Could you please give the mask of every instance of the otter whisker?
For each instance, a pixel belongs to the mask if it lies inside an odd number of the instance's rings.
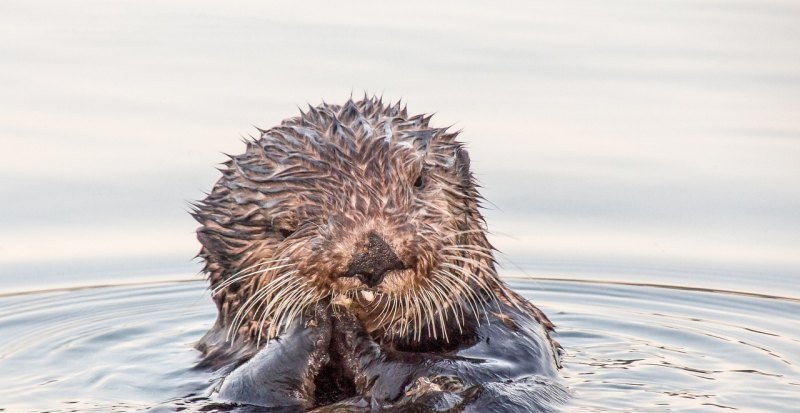
[[[388,308],[390,308],[390,310],[386,312],[386,317],[392,319],[397,319],[398,300],[399,302],[400,300],[394,295],[389,295],[390,304],[385,305]],[[380,324],[378,325],[382,325],[384,320],[382,319]],[[391,304],[391,308],[389,307]]]
[[[481,277],[474,273],[469,273],[467,278],[472,280],[476,283],[483,286],[482,290],[488,294],[492,301],[495,305],[497,311],[502,312],[501,306],[496,292],[494,291],[499,288],[501,289],[495,276],[488,279],[483,279],[487,277]],[[490,269],[483,269],[488,272],[495,273]],[[492,283],[491,285],[488,283]]]
[[[256,300],[251,305],[246,302],[243,307],[244,311],[237,313],[237,318],[234,319],[233,326],[235,326],[234,331],[238,330],[238,326],[243,322],[242,316],[248,313],[251,307],[258,303],[257,306],[253,312],[253,318],[259,320],[257,325],[260,326],[263,322],[263,320],[267,313],[265,309],[262,313],[263,304],[271,302],[270,297],[274,296],[275,292],[292,284],[294,281],[291,276],[295,271],[289,271],[271,282],[260,288],[262,292],[253,296]],[[259,312],[262,315],[259,317]]]
[[[314,289],[307,285],[304,286],[305,292],[306,293],[302,295],[296,300],[294,305],[288,313],[287,318],[287,323],[285,328],[289,328],[297,317],[299,317],[306,308],[312,303],[312,299],[316,297],[317,295]]]
[[[433,338],[435,339],[439,337],[436,331],[436,321],[438,320],[443,327],[444,323],[442,319],[442,313],[437,302],[438,301],[434,295],[434,290],[430,286],[429,282],[428,285],[425,289],[421,290],[424,304],[427,309],[426,320],[427,324],[431,325],[433,329]]]
[[[273,278],[267,285],[267,295],[273,296],[279,291],[288,289],[300,282],[292,277],[299,271],[297,270],[292,270],[281,273],[278,277]]]
[[[236,276],[245,272],[249,270],[260,266],[266,264],[277,262],[284,261],[289,259],[289,257],[283,257],[281,258],[273,259],[261,261],[259,261],[256,263],[247,267],[241,269],[227,278],[237,277]]]
[[[302,307],[305,302],[304,297],[313,292],[307,289],[305,285],[297,289],[297,291],[287,297],[284,301],[285,304],[282,309],[276,311],[276,322],[271,325],[271,329],[275,335],[279,334],[281,329],[288,329],[294,321],[294,319],[301,310],[302,312]]]
[[[480,315],[483,314],[489,323],[487,312],[483,302],[474,290],[463,280],[449,272],[443,271],[439,274],[442,274],[444,278],[459,285],[458,291],[462,292],[464,296],[470,303],[477,322],[480,326]],[[479,311],[478,307],[481,307],[482,311]]]
[[[449,234],[442,236],[441,239],[444,240],[464,235],[475,233],[483,233],[487,232],[483,229],[470,229],[472,230],[467,230],[459,231]]]
[[[385,307],[388,310],[385,315],[380,320],[378,325],[382,325],[388,319],[392,320],[397,318],[397,314],[396,312],[398,299],[393,295],[386,295],[389,301]]]
[[[420,318],[424,317],[424,321],[427,328],[428,334],[429,336],[433,335],[435,340],[437,337],[435,326],[434,324],[433,329],[433,334],[431,332],[432,325],[435,321],[434,312],[427,290],[421,289],[420,288],[418,296],[421,306],[427,309],[427,313],[423,314],[420,314]]]
[[[392,336],[394,336],[396,331],[401,327],[403,317],[399,314],[401,297],[399,296],[393,296],[391,299],[391,321],[386,331]]]
[[[403,328],[402,335],[406,335],[408,332],[415,324],[414,320],[415,314],[411,307],[412,303],[411,298],[412,292],[407,292],[402,295],[403,317]]]
[[[434,290],[429,290],[428,293],[429,299],[434,308],[434,314],[438,314],[438,318],[440,330],[440,332],[445,341],[449,343],[449,336],[445,327],[446,325],[445,321],[447,318],[447,314],[443,311],[443,307],[439,298]],[[435,332],[436,325],[435,321],[431,324],[433,324]]]
[[[453,303],[448,303],[448,296],[444,291],[445,289],[442,285],[436,278],[431,280],[431,287],[437,296],[439,303],[443,306],[447,305],[451,310],[460,334],[463,333],[462,326],[462,321],[459,317],[456,307]],[[446,308],[439,311],[444,311],[446,316]],[[446,326],[442,325],[443,332]]]
[[[248,313],[253,306],[269,294],[270,289],[275,287],[275,283],[267,283],[256,290],[238,309],[231,323],[231,330],[235,331],[238,329],[240,322],[244,315]],[[280,283],[282,281],[276,281],[276,283]]]
[[[485,280],[466,270],[467,269],[448,263],[444,262],[439,265],[450,269],[456,271],[462,275],[468,280],[475,282],[478,286],[479,289],[490,296],[498,307],[499,309],[499,303],[497,302],[497,298],[495,294],[492,294],[492,290],[490,286],[486,284]],[[483,303],[483,300],[477,300],[484,308],[484,313],[486,317],[488,323],[489,321],[488,314]],[[458,279],[458,277],[454,277],[454,279]]]
[[[399,304],[402,316],[401,321],[399,328],[401,328],[400,333],[402,335],[406,334],[407,327],[410,322],[407,307],[407,295],[405,294],[399,297],[401,298]]]
[[[301,312],[306,310],[311,307],[323,297],[317,290],[312,287],[308,287],[308,293],[301,299],[302,305],[298,307],[298,314],[294,316],[296,318]]]
[[[478,323],[480,326],[480,318],[477,304],[473,295],[469,289],[465,289],[463,285],[458,285],[461,280],[455,277],[450,273],[441,270],[436,273],[439,275],[439,281],[448,287],[447,289],[454,293],[458,294],[463,297],[467,305],[471,308],[472,312]],[[460,309],[463,311],[463,304]],[[465,316],[463,320],[466,320]]]
[[[211,291],[217,292],[221,289],[231,285],[236,282],[250,277],[256,273],[256,270],[252,270],[245,272],[243,271],[237,272],[236,275],[230,277],[225,280],[214,287]],[[265,268],[265,272],[271,269],[282,267],[280,266],[273,267]],[[252,265],[250,268],[258,267],[267,263],[263,263],[253,267]]]
[[[490,264],[485,263],[467,258],[455,255],[444,255],[445,258],[444,263],[449,261],[452,265],[458,262],[466,264],[469,264],[471,269],[476,270],[480,270],[490,272],[491,268]],[[472,274],[472,272],[469,273]]]
[[[471,254],[477,255],[494,261],[494,257],[490,254],[479,250],[475,250],[469,249],[453,246],[446,246],[441,248],[442,250],[449,251],[454,251]]]
[[[300,316],[305,309],[312,303],[311,298],[316,297],[317,293],[315,289],[307,282],[303,286],[301,290],[305,292],[295,301],[293,307],[288,307],[292,310],[288,312],[287,321],[286,327],[288,328],[293,323],[296,318]]]
[[[276,322],[277,309],[288,299],[288,297],[277,294],[284,291],[294,291],[302,285],[302,281],[296,278],[288,277],[287,280],[276,286],[270,291],[270,299],[266,302],[266,306],[261,315],[259,322],[259,327],[263,329],[263,325],[268,319],[270,323],[270,335],[272,330],[271,328]]]
[[[274,294],[276,290],[283,288],[284,284],[288,284],[290,285],[296,281],[291,276],[293,272],[291,271],[272,281],[261,287],[243,304],[237,312],[231,324],[228,340],[231,340],[232,335],[237,331],[244,319],[244,316],[258,303],[258,307],[254,313],[254,317],[258,317],[258,313],[266,298]]]
[[[277,307],[270,313],[271,319],[267,334],[271,337],[277,336],[279,333],[282,325],[283,325],[287,310],[296,304],[296,300],[301,296],[304,291],[302,287],[303,283],[301,282],[297,282],[286,296],[281,296],[279,301],[276,296],[273,301],[275,302],[280,301]]]
[[[259,334],[262,334],[266,327],[268,339],[269,338],[278,336],[282,325],[285,314],[282,308],[286,306],[288,300],[294,301],[300,293],[300,290],[293,290],[291,293],[287,294],[276,309],[270,313],[270,317],[264,321],[269,323],[265,326],[261,324]],[[290,305],[294,304],[287,304]]]
[[[447,333],[445,319],[446,321],[447,315],[446,310],[442,300],[444,299],[437,290],[436,286],[429,282],[429,288],[428,293],[431,300],[439,317],[438,317],[441,329],[442,334],[446,342],[449,342],[449,338]]]
[[[241,274],[235,277],[232,277],[219,284],[212,289],[212,294],[214,294],[236,282],[260,274],[264,274],[273,270],[289,267],[294,265],[292,264],[284,264],[282,265],[272,266],[261,270],[253,271]]]
[[[413,314],[410,310],[410,306],[409,297],[407,294],[403,294],[401,303],[402,305],[403,322],[403,326],[402,324],[403,329],[401,333],[403,335],[407,335],[408,329],[412,323],[412,318]]]
[[[462,280],[451,272],[440,270],[436,273],[440,275],[439,281],[443,284],[447,286],[446,288],[453,293],[466,297],[470,302],[475,307],[473,313],[477,315],[477,304],[474,300],[478,298],[472,289]]]
[[[443,247],[453,247],[462,248],[466,250],[470,250],[481,251],[488,253],[493,253],[498,251],[492,247],[483,246],[475,244],[450,244]]]
[[[263,299],[254,313],[254,316],[258,316],[259,312],[261,313],[258,324],[259,328],[259,338],[263,329],[262,327],[268,316],[272,317],[270,311],[276,301],[278,292],[288,290],[300,283],[296,279],[291,278],[299,271],[293,270],[281,274],[281,282],[272,282],[271,285]],[[263,305],[267,303],[267,307],[262,310]]]
[[[415,332],[417,336],[417,341],[421,340],[423,331],[422,332],[422,328],[425,324],[424,314],[422,306],[423,302],[420,296],[421,291],[418,289],[414,291],[413,300],[415,316]],[[429,330],[428,330],[430,335],[430,328]]]
[[[462,267],[446,262],[443,262],[439,265],[458,272],[463,275],[466,279],[470,279],[474,281],[483,290],[487,292],[491,292],[491,289],[488,284],[484,280],[479,277],[476,277],[473,273]]]
[[[413,338],[417,341],[417,335],[419,328],[419,322],[417,319],[418,311],[411,307],[415,305],[415,300],[413,296],[416,293],[412,292],[406,295],[405,302],[407,306],[408,318],[408,323],[405,327],[414,333]]]
[[[447,291],[453,292],[457,292],[459,290],[457,288],[453,288],[453,286],[448,287],[442,279],[437,277],[433,279],[434,285],[436,287],[443,299],[449,306],[458,325],[460,331],[461,333],[462,323],[466,321],[464,314],[463,305],[457,305],[449,300],[448,297]],[[458,317],[460,312],[460,318]]]
[[[495,273],[491,265],[491,264],[461,256],[453,255],[447,255],[443,255],[451,261],[457,261],[473,265],[477,269],[485,271],[491,273]],[[475,277],[476,275],[470,272],[470,276]],[[488,284],[483,283],[488,289]],[[480,277],[477,278],[480,279]]]
[[[382,308],[379,314],[375,318],[378,320],[377,325],[381,325],[385,322],[387,317],[391,315],[389,309],[389,305],[391,302],[391,298],[386,295],[381,295],[375,305],[381,305]]]
[[[421,307],[422,301],[420,297],[420,290],[415,288],[413,296],[413,300],[415,317],[415,327],[416,339],[420,340],[422,336],[423,316],[423,312]],[[430,329],[429,332],[430,335]]]
[[[294,266],[294,264],[289,263],[291,264],[286,264],[275,266],[274,266],[249,273],[249,275],[253,275],[262,274],[278,269],[290,267]]]

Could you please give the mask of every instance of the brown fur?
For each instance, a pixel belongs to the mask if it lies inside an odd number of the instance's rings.
[[[387,105],[377,98],[366,98],[341,105],[324,104],[311,108],[246,142],[246,151],[225,161],[221,177],[208,196],[197,204],[193,215],[202,226],[197,231],[201,253],[219,312],[216,328],[207,337],[205,351],[214,352],[214,339],[221,342],[221,334],[253,350],[285,329],[293,318],[321,300],[332,300],[351,307],[377,340],[419,340],[423,335],[447,341],[468,320],[479,320],[497,299],[527,310],[549,330],[553,326],[541,312],[507,288],[496,274],[492,248],[486,237],[486,226],[479,210],[481,197],[469,168],[469,155],[456,137],[457,133],[429,126],[430,115],[409,116],[401,104]],[[392,270],[376,288],[368,291],[360,281],[344,275],[355,252],[365,248],[365,237],[372,232],[384,238],[408,269]]]

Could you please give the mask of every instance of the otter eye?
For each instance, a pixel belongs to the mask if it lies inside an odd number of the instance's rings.
[[[293,226],[285,222],[273,222],[267,227],[267,231],[282,239],[288,238],[296,232],[296,228]]]
[[[419,189],[421,189],[424,185],[424,183],[423,176],[420,174],[414,183],[414,188]]]
[[[284,239],[290,237],[294,232],[294,230],[287,228],[279,228],[278,232],[280,233],[280,234]]]

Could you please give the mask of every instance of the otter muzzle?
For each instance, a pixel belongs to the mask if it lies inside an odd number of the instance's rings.
[[[405,264],[401,261],[392,249],[379,235],[374,232],[370,232],[367,236],[366,247],[355,253],[349,265],[345,276],[353,276],[359,278],[362,282],[370,287],[374,287],[380,283],[387,272],[406,268]]]

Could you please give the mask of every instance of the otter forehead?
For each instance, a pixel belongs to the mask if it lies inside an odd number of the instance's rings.
[[[344,146],[334,140],[324,140],[327,136],[320,137],[321,142],[310,140],[308,144],[292,148],[292,156],[274,156],[276,147],[286,144],[285,136],[280,136],[274,129],[264,133],[257,143],[260,150],[273,155],[261,168],[266,165],[270,170],[269,175],[259,184],[276,187],[289,186],[296,190],[291,194],[300,196],[313,203],[325,203],[328,208],[335,206],[342,208],[346,206],[367,203],[373,205],[377,202],[385,204],[398,201],[397,196],[403,194],[413,185],[413,181],[422,171],[426,154],[425,150],[414,146],[410,141],[392,141],[366,138],[354,141],[354,146]],[[246,179],[251,175],[244,165],[242,173]]]
[[[460,146],[453,133],[447,133],[446,129],[428,127],[429,116],[419,115],[410,117],[399,106],[385,107],[373,99],[356,102],[349,101],[343,106],[325,105],[302,112],[301,116],[285,120],[281,125],[262,132],[258,139],[247,143],[245,154],[231,157],[218,185],[219,192],[230,196],[236,204],[261,206],[264,212],[272,211],[286,215],[320,216],[320,212],[373,214],[380,211],[391,213],[410,208],[420,194],[413,191],[421,186],[423,171],[428,179],[429,189],[458,184],[454,169],[456,152]]]

